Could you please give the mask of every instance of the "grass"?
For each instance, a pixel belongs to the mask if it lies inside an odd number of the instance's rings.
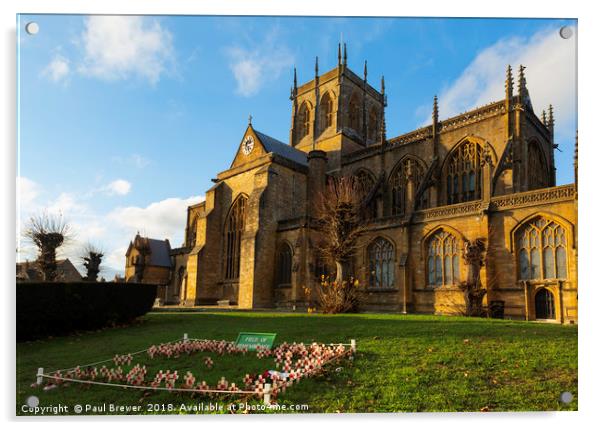
[[[308,412],[387,412],[424,411],[529,411],[577,409],[577,327],[512,321],[414,315],[374,314],[344,315],[313,315],[278,313],[229,312],[225,313],[150,313],[133,326],[17,344],[17,414],[22,415],[21,407],[32,394],[39,397],[41,406],[64,404],[72,411],[75,404],[110,404],[143,406],[139,413],[177,413],[182,403],[190,406],[217,401],[168,392],[154,392],[149,395],[137,390],[75,384],[48,391],[31,387],[38,367],[49,369],[65,368],[109,358],[115,355],[143,349],[152,344],[170,341],[188,333],[190,337],[234,340],[240,331],[273,332],[278,334],[276,342],[346,342],[355,337],[359,349],[354,361],[332,366],[331,371],[294,385],[278,400],[282,405],[308,404]],[[202,357],[211,354],[200,353],[194,357],[170,361],[171,369],[183,374],[190,368],[213,385],[222,374],[239,385],[245,373],[270,368],[271,361],[249,356],[243,358],[236,356],[214,357],[215,367],[212,371],[203,370]],[[560,403],[559,396],[565,391],[571,392],[575,399],[569,404]]]

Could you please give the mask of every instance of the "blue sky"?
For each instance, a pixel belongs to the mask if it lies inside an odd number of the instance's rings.
[[[577,126],[576,103],[576,37],[566,40],[558,36],[559,27],[577,24],[570,20],[513,19],[329,18],[277,17],[93,17],[74,15],[22,15],[18,18],[19,154],[20,220],[40,210],[60,211],[76,230],[76,241],[63,253],[74,258],[84,242],[96,243],[106,251],[106,276],[123,269],[125,248],[136,230],[158,238],[169,237],[174,247],[182,242],[186,205],[200,200],[216,174],[229,166],[251,113],[256,128],[287,143],[290,124],[290,90],[293,66],[297,67],[300,83],[312,79],[316,54],[323,72],[336,66],[337,43],[342,39],[347,43],[350,67],[360,74],[367,59],[369,82],[378,88],[381,74],[385,76],[389,104],[386,112],[388,138],[412,130],[429,120],[433,94],[440,97],[442,118],[503,98],[505,64],[525,64],[528,86],[537,112],[553,102],[557,117],[556,140],[563,152],[557,152],[558,184],[573,182],[572,165],[574,137]],[[37,21],[40,32],[30,36],[24,30],[25,23]],[[23,242],[21,258],[32,258],[32,249]]]

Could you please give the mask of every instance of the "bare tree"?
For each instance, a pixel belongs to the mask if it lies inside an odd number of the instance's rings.
[[[96,246],[89,243],[84,247],[82,259],[84,266],[86,269],[86,275],[84,278],[84,280],[92,282],[96,282],[99,273],[101,269],[100,267],[104,253]]]
[[[366,229],[363,213],[365,206],[364,199],[365,191],[359,181],[354,177],[345,177],[330,178],[325,189],[318,197],[316,214],[318,229],[321,235],[321,239],[317,246],[317,250],[324,261],[333,262],[336,267],[336,277],[334,281],[324,277],[316,292],[322,311],[328,313],[352,312],[357,310],[360,294],[358,281],[353,279],[351,272],[351,260],[361,246],[360,242],[361,236]]]
[[[360,246],[359,242],[360,236],[366,231],[365,222],[362,216],[362,211],[364,206],[362,186],[355,177],[343,176],[329,179],[325,191],[318,196],[317,213],[318,229],[322,236],[322,240],[318,246],[318,252],[328,261],[334,262],[336,266],[336,282],[341,283],[350,278],[350,261]]]
[[[45,212],[41,214],[32,216],[27,224],[24,236],[32,241],[38,249],[38,265],[44,276],[44,280],[50,282],[56,280],[57,274],[57,268],[56,255],[57,249],[70,240],[72,232],[69,224],[67,224],[61,215],[52,215]]]

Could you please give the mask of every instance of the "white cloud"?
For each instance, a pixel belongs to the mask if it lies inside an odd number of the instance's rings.
[[[95,193],[86,196],[64,191],[56,196],[50,196],[34,181],[25,177],[18,177],[17,193],[20,209],[17,218],[20,224],[17,228],[18,261],[31,260],[36,259],[37,253],[33,244],[23,240],[22,232],[30,216],[45,212],[62,216],[63,220],[70,226],[72,233],[72,240],[58,251],[61,258],[68,257],[83,272],[81,257],[85,245],[91,243],[104,251],[105,257],[102,264],[103,270],[102,275],[111,280],[115,273],[123,273],[125,262],[125,253],[128,244],[137,231],[146,236],[161,239],[168,238],[173,247],[178,247],[183,243],[187,211],[187,207],[203,200],[200,196],[185,198],[170,198],[141,207],[135,206],[122,207],[103,213],[96,211],[87,203],[91,197],[97,198]]]
[[[286,45],[281,44],[278,39],[278,33],[276,28],[271,32],[269,32],[263,40],[258,42],[258,46],[251,48],[244,48],[240,46],[229,47],[226,52],[230,60],[230,68],[237,83],[237,87],[236,92],[245,97],[249,97],[257,93],[264,84],[270,81],[278,78],[284,69],[292,67],[294,61],[294,57]]]
[[[187,207],[202,200],[199,196],[193,196],[186,199],[178,198],[170,198],[157,202],[152,203],[145,207],[132,206],[114,209],[108,216],[112,223],[120,226],[129,232],[130,237],[138,231],[145,236],[161,239],[167,238],[171,240],[179,239],[182,240],[182,234],[186,219]],[[172,246],[178,246],[181,244],[172,242]]]
[[[517,82],[518,67],[521,63],[526,66],[527,87],[537,115],[550,104],[554,105],[557,135],[565,137],[574,136],[576,119],[576,52],[575,37],[566,40],[559,36],[558,28],[550,28],[539,32],[528,38],[515,37],[503,39],[479,53],[456,80],[442,92],[439,98],[440,118],[445,118],[490,102],[503,99],[504,93],[505,72],[508,64],[512,65],[515,78],[515,93]],[[430,110],[426,123],[430,123]],[[424,105],[419,112],[424,113]]]
[[[18,176],[16,180],[17,192],[17,199],[19,203],[22,210],[27,210],[35,203],[35,199],[37,198],[41,191],[41,187],[35,182],[25,177]]]
[[[106,194],[111,196],[114,195],[118,195],[122,196],[127,195],[130,191],[132,186],[131,183],[126,180],[122,179],[118,179],[113,181],[104,187]]]
[[[64,80],[69,76],[70,72],[70,63],[68,59],[60,55],[56,55],[48,65],[43,69],[42,74],[44,76],[56,83],[60,82]]]
[[[92,16],[87,18],[84,25],[85,29],[81,37],[81,42],[85,52],[85,60],[78,70],[83,74],[110,81],[126,79],[132,76],[146,79],[152,84],[156,84],[164,73],[168,73],[173,61],[173,55],[172,34],[166,29],[162,27],[156,19],[137,16]]]

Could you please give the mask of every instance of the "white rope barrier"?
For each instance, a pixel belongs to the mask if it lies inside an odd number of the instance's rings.
[[[174,391],[202,393],[218,393],[241,394],[259,394],[255,391],[235,390],[236,391],[228,390],[198,389],[192,388],[179,388],[157,387],[143,386],[113,383],[97,381],[84,380],[62,377],[57,377],[50,374],[42,374],[38,374],[38,377],[42,377],[53,380],[58,380],[86,384],[116,387],[127,388],[131,388],[145,390]]]
[[[86,368],[100,364],[113,361],[115,359],[111,358],[93,363],[76,366],[71,368],[59,369],[49,373],[44,373],[44,368],[39,368],[36,377],[36,385],[42,385],[44,378],[54,381],[62,381],[92,385],[128,388],[143,390],[201,393],[210,393],[238,395],[243,394],[257,395],[259,396],[263,395],[264,403],[269,404],[270,402],[272,390],[272,384],[266,382],[263,386],[263,389],[251,391],[238,389],[234,390],[203,389],[199,388],[154,387],[150,386],[124,384],[78,379],[55,375],[56,373],[74,370],[78,368]],[[305,375],[313,375],[319,371],[323,370],[324,366],[350,353],[356,353],[356,342],[353,338],[350,343],[337,343],[321,344],[327,346],[350,346],[350,349],[342,355],[338,356],[334,356],[323,362],[321,366],[305,372]],[[162,343],[161,345],[167,345],[183,341],[186,342],[192,341],[209,342],[214,340],[207,339],[191,338],[185,333],[183,337],[172,341]],[[150,347],[139,351],[123,354],[120,356],[134,356],[148,351]],[[289,387],[294,381],[289,380],[283,384]],[[278,383],[274,383],[274,388],[278,388]]]
[[[67,371],[74,370],[78,367],[85,368],[93,366],[104,363],[113,361],[113,358],[112,358],[92,363],[83,365],[79,365],[69,368],[57,369],[52,372],[62,372]],[[134,356],[148,351],[148,347],[144,349],[139,351],[129,353],[121,354],[119,355],[129,355]],[[178,342],[182,340],[181,338],[175,340],[167,342],[161,343],[165,345],[174,343]],[[197,339],[200,340],[202,339]]]

